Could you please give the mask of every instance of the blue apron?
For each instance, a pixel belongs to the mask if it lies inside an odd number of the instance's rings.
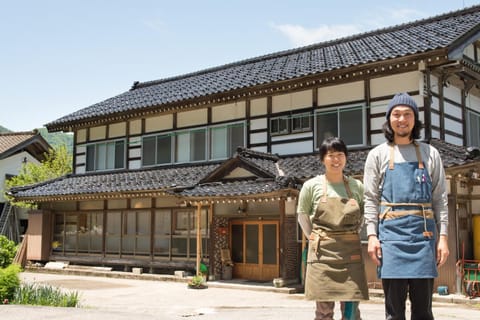
[[[379,240],[381,244],[382,254],[381,264],[378,268],[378,277],[387,279],[428,278],[434,278],[438,275],[436,263],[436,227],[431,203],[432,197],[432,185],[430,177],[421,157],[418,144],[414,143],[418,162],[412,162],[394,163],[394,146],[390,144],[390,157],[389,166],[386,170],[381,197],[378,231]]]

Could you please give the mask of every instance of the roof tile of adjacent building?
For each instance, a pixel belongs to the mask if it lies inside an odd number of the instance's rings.
[[[145,111],[171,106],[181,102],[222,93],[233,92],[244,89],[307,76],[350,67],[443,49],[445,55],[458,46],[463,39],[479,31],[480,17],[480,5],[426,19],[326,42],[270,54],[175,77],[141,83],[135,82],[132,88],[128,91],[65,116],[47,124],[47,128],[51,131],[63,130],[74,124],[105,117]]]
[[[30,139],[36,135],[36,133],[32,132],[14,132],[10,133],[0,133],[0,155],[18,145]]]
[[[0,133],[0,159],[6,158],[13,154],[20,151],[25,150],[29,151],[33,156],[39,160],[44,160],[43,154],[47,152],[50,147],[48,143],[44,140],[38,132],[34,130],[35,131],[23,132],[16,132]]]

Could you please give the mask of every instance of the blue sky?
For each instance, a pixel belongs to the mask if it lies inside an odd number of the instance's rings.
[[[200,70],[262,55],[408,22],[476,5],[479,1],[455,0],[371,0],[329,1],[317,0],[123,0],[0,0],[0,125],[14,131],[26,131],[37,128],[68,114],[127,91],[135,81],[150,81]]]

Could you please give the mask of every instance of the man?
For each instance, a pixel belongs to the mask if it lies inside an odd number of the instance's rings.
[[[407,93],[398,93],[389,103],[386,114],[386,120],[383,129],[387,142],[380,144],[369,152],[366,160],[364,173],[365,221],[368,238],[368,254],[378,267],[378,277],[381,278],[385,297],[385,307],[386,319],[393,320],[405,319],[405,302],[408,293],[411,304],[411,319],[434,320],[432,312],[432,299],[434,278],[438,276],[437,268],[444,264],[449,254],[447,241],[448,209],[445,174],[439,152],[431,145],[415,141],[420,138],[421,123],[416,102]]]

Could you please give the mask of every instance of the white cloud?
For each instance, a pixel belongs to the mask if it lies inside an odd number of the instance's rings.
[[[164,33],[167,29],[166,25],[163,21],[159,20],[146,20],[142,22],[146,27],[156,32],[160,33]]]
[[[291,43],[295,46],[303,46],[311,44],[340,38],[353,35],[364,32],[389,27],[407,22],[410,22],[427,17],[428,15],[417,10],[411,9],[379,9],[377,13],[357,24],[322,25],[315,28],[307,28],[301,25],[283,24],[279,24],[271,23],[271,27],[279,31],[288,38]]]
[[[308,28],[298,25],[292,25],[288,24],[282,25],[272,24],[273,28],[278,30],[287,37],[294,46],[303,46],[319,42],[321,42],[339,38],[355,34],[361,32],[361,29],[354,25],[333,25],[331,26],[325,25],[315,28]]]

